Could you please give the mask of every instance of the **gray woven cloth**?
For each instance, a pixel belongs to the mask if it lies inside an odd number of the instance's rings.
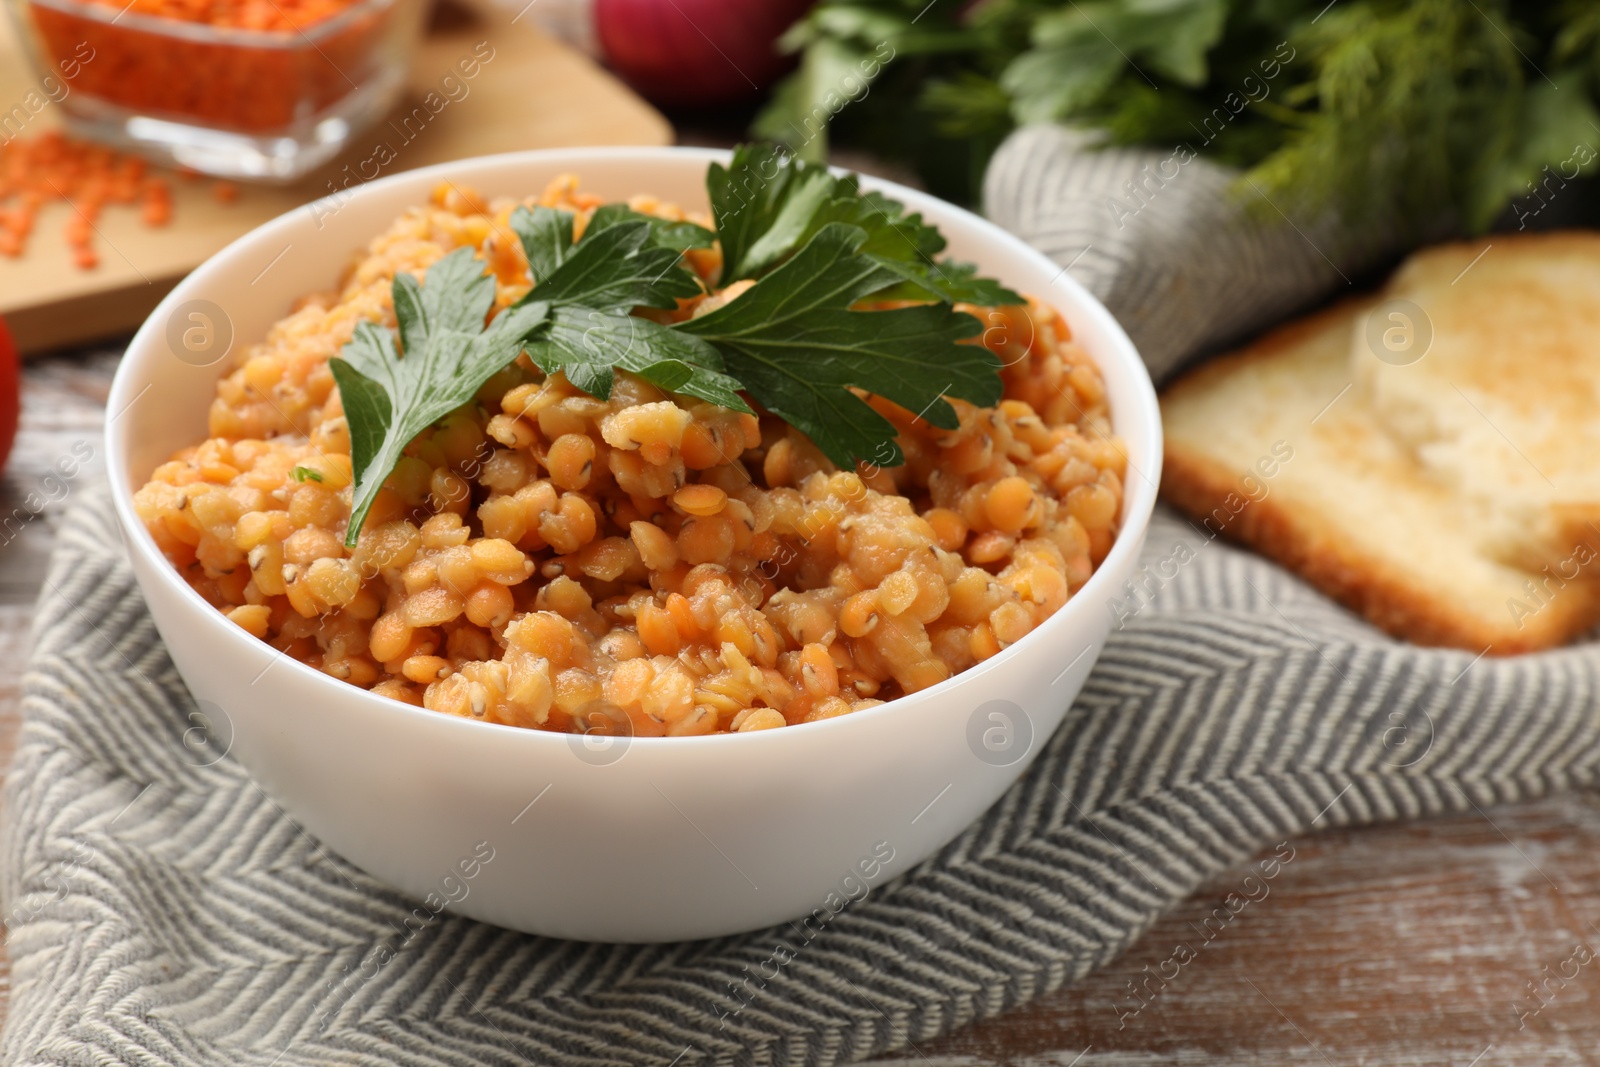
[[[1342,227],[1336,217],[1292,218],[1258,186],[1192,153],[1187,147],[1089,150],[1094,134],[1043,124],[1022,129],[1003,142],[985,177],[985,205],[988,216],[1059,261],[1112,311],[1130,335],[1158,383],[1186,358],[1260,329],[1336,290],[1396,249],[1385,231],[1354,232]]]
[[[14,987],[2,1045],[8,1064],[274,1065],[833,1064],[887,1053],[1025,1003],[1104,964],[1210,875],[1285,838],[1323,828],[1466,810],[1593,784],[1600,763],[1599,656],[1586,647],[1505,662],[1400,646],[1343,612],[1287,574],[1160,514],[1147,543],[1153,600],[1119,604],[1121,620],[1077,702],[1028,775],[969,830],[935,857],[843,908],[812,939],[792,925],[714,941],[645,947],[564,943],[512,933],[444,913],[412,938],[400,936],[412,904],[330,853],[291,823],[230,758],[202,767],[184,738],[195,709],[154,630],[125,561],[104,490],[85,491],[63,530],[44,588],[18,751],[7,782],[1,865]],[[991,208],[1049,249],[1054,238],[1017,220],[1054,220],[1051,208],[1098,182],[1115,157],[1084,157],[1025,132],[1001,155],[990,190],[1011,190],[1013,215]],[[1071,268],[1123,308],[1151,308],[1139,337],[1172,357],[1250,323],[1139,302],[1141,260],[1119,254]],[[1277,293],[1235,313],[1257,318],[1326,286],[1303,256],[1283,269],[1264,249],[1293,247],[1265,229],[1259,254],[1234,264],[1241,290]],[[1210,284],[1181,274],[1186,253],[1203,274],[1214,264],[1204,241],[1178,227],[1182,241],[1108,246],[1159,259],[1160,287]],[[1204,219],[1228,218],[1216,182]]]

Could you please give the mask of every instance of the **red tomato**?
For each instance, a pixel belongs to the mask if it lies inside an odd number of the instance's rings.
[[[14,343],[2,320],[0,320],[0,473],[4,470],[17,431],[19,414],[21,385],[20,376],[20,360]]]

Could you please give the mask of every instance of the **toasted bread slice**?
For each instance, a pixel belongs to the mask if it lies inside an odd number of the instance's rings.
[[[1526,570],[1487,550],[1473,522],[1477,506],[1420,465],[1405,443],[1390,435],[1355,389],[1350,362],[1352,333],[1360,327],[1373,302],[1350,301],[1278,329],[1239,352],[1208,363],[1166,390],[1162,402],[1167,442],[1162,491],[1205,531],[1237,539],[1290,568],[1382,629],[1414,643],[1506,655],[1565,643],[1600,617],[1600,536],[1562,573]]]
[[[1600,234],[1570,232],[1528,236],[1498,235],[1479,241],[1438,246],[1413,255],[1390,280],[1370,318],[1351,332],[1351,367],[1360,394],[1389,433],[1415,457],[1426,474],[1469,504],[1485,550],[1526,568],[1559,564],[1600,529]],[[1383,330],[1395,327],[1394,340],[1431,328],[1432,341],[1424,356],[1417,347],[1398,360],[1381,358]],[[1423,313],[1417,323],[1407,323],[1408,309],[1397,301],[1408,301]]]

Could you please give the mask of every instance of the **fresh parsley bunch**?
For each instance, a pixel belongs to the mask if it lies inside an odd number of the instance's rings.
[[[974,3],[916,0],[822,0],[784,39],[803,61],[756,122],[758,134],[793,145],[805,158],[823,158],[829,138],[914,162],[934,192],[965,202],[976,199],[987,157],[1016,124],[1052,121],[1103,131],[1108,143],[1189,148],[1206,158],[1243,169],[1247,179],[1290,213],[1338,210],[1354,221],[1379,219],[1422,232],[1446,225],[1482,230],[1517,197],[1543,195],[1580,172],[1591,173],[1600,148],[1600,5],[1590,0],[1184,0],[984,0]]]
[[[956,429],[958,418],[946,396],[990,407],[1002,392],[998,358],[973,340],[982,330],[977,319],[952,307],[958,301],[988,306],[1021,303],[1023,298],[965,265],[938,259],[946,244],[936,230],[898,203],[768,145],[736,149],[729,166],[711,165],[707,184],[716,230],[645,216],[613,203],[597,210],[576,242],[572,213],[543,207],[519,208],[509,220],[526,253],[534,285],[520,301],[490,318],[496,284],[471,249],[457,249],[430,267],[422,283],[404,273],[392,283],[397,330],[363,322],[332,365],[349,425],[355,483],[346,543],[352,546],[377,494],[412,441],[438,419],[470,401],[485,382],[525,352],[545,374],[563,373],[575,387],[609,399],[616,369],[635,374],[666,391],[749,412],[745,394],[804,433],[841,468],[865,458],[889,467],[903,462],[894,426],[852,390],[885,397],[941,428]],[[683,252],[720,243],[723,257],[719,287],[747,279],[751,284],[727,303],[697,318],[668,325],[632,313],[639,308],[670,310],[705,291],[700,279],[683,265]],[[858,309],[867,300],[916,302],[883,310]]]

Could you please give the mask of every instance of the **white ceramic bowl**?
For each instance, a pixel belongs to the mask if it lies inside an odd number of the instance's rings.
[[[334,285],[344,265],[390,222],[445,179],[493,195],[528,195],[564,171],[580,174],[585,189],[613,199],[646,192],[691,208],[705,208],[705,167],[725,154],[695,149],[581,149],[511,154],[450,163],[374,181],[343,198],[290,212],[240,238],[189,275],[150,316],[127,351],[112,389],[107,437],[111,483],[135,573],[175,663],[195,698],[210,710],[229,749],[293,818],[338,854],[436,910],[440,905],[497,925],[558,937],[610,941],[660,941],[721,935],[794,919],[861,893],[909,870],[969,825],[1022,774],[1059,724],[1099,653],[1113,617],[1107,606],[1130,577],[1150,519],[1161,460],[1159,415],[1152,384],[1130,340],[1105,309],[1049,259],[983,219],[919,192],[866,177],[861,184],[904,202],[943,230],[953,255],[1057,306],[1103,369],[1117,433],[1127,442],[1131,463],[1120,537],[1084,590],[1037,630],[986,662],[925,691],[847,717],[747,735],[622,739],[603,749],[591,739],[485,724],[418,709],[369,694],[281,655],[224,619],[178,576],[135,515],[131,494],[173,451],[202,439],[215,383],[231,361],[176,355],[186,328],[204,349],[206,322],[190,315],[207,300],[231,319],[234,355],[257,339],[303,294]]]

